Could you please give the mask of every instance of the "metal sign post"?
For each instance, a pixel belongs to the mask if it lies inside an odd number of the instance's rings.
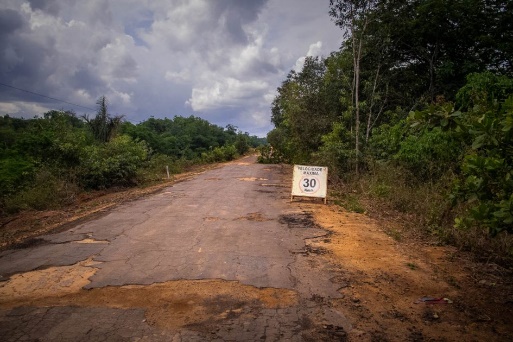
[[[326,205],[327,201],[327,181],[328,167],[314,166],[294,165],[293,180],[291,196],[291,202],[295,196],[300,197],[310,197],[323,198]]]

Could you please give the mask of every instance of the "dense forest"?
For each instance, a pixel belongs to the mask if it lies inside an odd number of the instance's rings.
[[[330,167],[331,187],[339,202],[360,211],[366,210],[358,201],[364,197],[371,198],[386,208],[410,215],[409,223],[416,232],[486,254],[490,248],[497,255],[513,257],[513,207],[513,2],[502,0],[330,0],[330,15],[345,37],[342,47],[325,58],[307,57],[302,70],[290,72],[279,88],[272,105],[272,121],[275,127],[268,135],[268,141],[273,147],[273,154],[263,154],[262,161],[320,164]]]
[[[98,109],[95,117],[79,116],[72,112],[50,111],[40,117],[28,120],[0,115],[0,214],[4,215],[26,209],[51,209],[72,203],[80,193],[90,190],[139,185],[161,180],[167,176],[166,166],[171,173],[176,173],[191,165],[231,160],[264,143],[264,139],[241,132],[231,124],[225,128],[212,124],[205,120],[194,116],[159,119],[151,118],[138,124],[133,124],[118,116],[111,116],[108,112],[106,97],[98,99]]]

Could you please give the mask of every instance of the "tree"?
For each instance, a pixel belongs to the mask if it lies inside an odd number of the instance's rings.
[[[108,112],[107,107],[107,100],[105,96],[101,96],[97,102],[98,107],[97,112],[95,118],[91,119],[86,115],[83,116],[92,133],[96,140],[105,143],[111,140],[115,135],[122,121],[123,116],[116,116],[112,117]]]
[[[356,167],[355,171],[358,176],[359,172],[360,136],[360,78],[361,64],[363,53],[363,46],[366,40],[367,28],[371,19],[370,14],[375,7],[377,2],[376,0],[330,0],[330,15],[335,19],[335,23],[343,29],[345,37],[350,39],[350,45],[352,50],[353,64],[353,69],[352,98],[354,106],[355,120],[355,141]]]
[[[336,116],[326,99],[329,92],[324,79],[326,68],[325,60],[315,57],[306,57],[303,68],[300,72],[291,71],[286,79],[278,89],[278,94],[272,104],[272,120],[279,132],[269,139],[269,143],[287,140],[294,148],[289,149],[285,146],[276,146],[286,158],[298,163],[308,161],[312,155],[322,144],[322,136],[331,130],[331,126]],[[278,136],[282,138],[276,140]]]

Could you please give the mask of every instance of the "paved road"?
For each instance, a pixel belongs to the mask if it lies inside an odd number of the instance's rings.
[[[3,341],[220,341],[343,340],[344,331],[350,328],[342,314],[331,309],[328,300],[339,296],[336,285],[328,280],[335,275],[330,267],[315,250],[307,246],[308,239],[323,238],[327,233],[312,222],[308,215],[289,202],[289,181],[282,166],[255,164],[255,157],[247,157],[176,184],[155,195],[122,205],[101,216],[57,234],[43,236],[40,244],[24,249],[4,251],[0,256],[0,333]]]

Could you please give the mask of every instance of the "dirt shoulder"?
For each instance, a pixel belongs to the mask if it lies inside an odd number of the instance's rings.
[[[338,269],[340,290],[344,299],[333,301],[334,307],[345,313],[355,327],[349,335],[351,341],[513,341],[513,278],[511,272],[494,264],[480,264],[472,262],[465,254],[447,246],[437,246],[415,241],[396,241],[381,230],[385,223],[374,220],[364,215],[348,212],[334,204],[322,205],[304,200],[299,205],[304,211],[312,213],[317,223],[332,233],[329,238],[311,242],[314,247],[326,249],[325,257]],[[423,297],[442,298],[438,302],[422,301]]]

